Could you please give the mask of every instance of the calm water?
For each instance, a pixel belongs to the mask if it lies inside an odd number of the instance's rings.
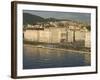
[[[90,55],[86,53],[82,54],[83,53],[78,53],[69,51],[57,50],[48,49],[44,48],[37,48],[31,45],[24,45],[23,62],[23,69],[27,69],[42,68],[47,68],[62,67],[69,67],[82,66],[86,66],[90,65]]]

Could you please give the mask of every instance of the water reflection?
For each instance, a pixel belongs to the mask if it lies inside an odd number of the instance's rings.
[[[81,66],[85,66],[90,65],[91,61],[90,63],[91,60],[90,59],[90,54],[83,53],[79,53],[68,51],[58,50],[52,49],[42,48],[38,48],[31,45],[24,45],[23,62],[23,69],[27,69],[42,68],[47,68],[62,67],[70,67]]]

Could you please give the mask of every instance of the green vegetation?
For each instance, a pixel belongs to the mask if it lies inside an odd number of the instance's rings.
[[[28,24],[32,25],[38,23],[36,22],[41,22],[45,19],[39,16],[34,15],[27,13],[23,13],[23,25],[27,25]]]
[[[87,27],[86,25],[86,28],[89,32],[91,29],[90,25],[89,24]]]

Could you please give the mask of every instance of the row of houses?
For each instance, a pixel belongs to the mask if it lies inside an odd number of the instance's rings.
[[[89,31],[85,28],[81,29],[78,27],[75,28],[74,26],[69,26],[68,30],[66,27],[60,28],[62,27],[57,28],[57,27],[41,28],[37,28],[29,27],[25,30],[24,31],[24,40],[36,42],[40,42],[51,43],[72,43],[76,41],[78,42],[79,41],[84,41],[84,46],[86,47],[90,47],[91,46],[90,43],[91,45],[90,35],[90,31]]]

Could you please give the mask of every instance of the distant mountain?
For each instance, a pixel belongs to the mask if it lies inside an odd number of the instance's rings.
[[[36,24],[37,22],[41,22],[45,20],[45,19],[39,16],[38,16],[31,14],[27,13],[23,13],[23,25],[30,24]]]
[[[46,18],[46,19],[39,16],[28,13],[23,13],[23,25],[32,24],[36,24],[38,22],[46,22],[50,21],[48,22],[53,21],[51,22],[57,21],[61,21],[62,19],[51,18],[50,16],[50,18]],[[64,19],[63,18],[63,20],[64,20]]]
[[[30,13],[23,13],[23,25],[25,25],[29,24],[34,25],[38,23],[39,22],[45,23],[49,22],[62,21],[66,21],[73,22],[77,23],[77,21],[73,21],[69,19],[58,19],[50,17],[48,18],[44,18]]]
[[[49,17],[51,18],[46,18],[45,21],[53,21],[51,22],[56,21],[61,21],[59,19],[53,18]]]

